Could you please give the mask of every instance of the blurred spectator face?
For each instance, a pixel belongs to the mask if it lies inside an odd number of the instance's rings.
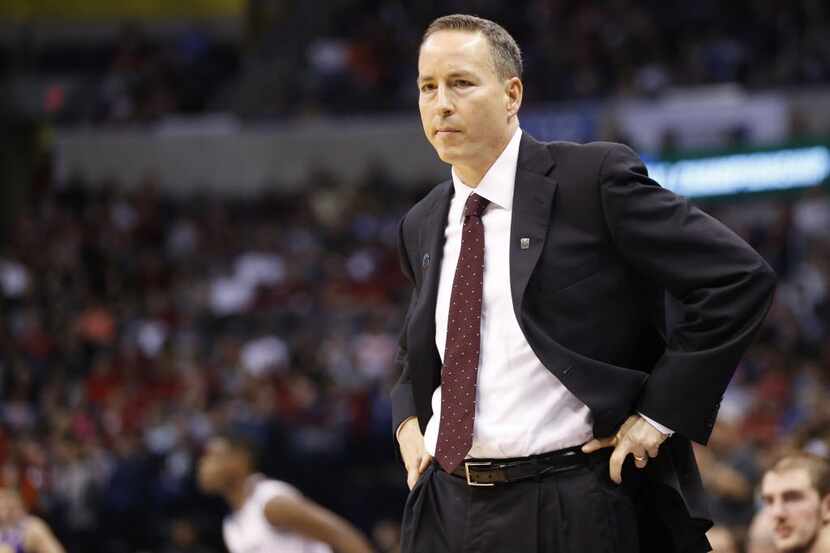
[[[227,440],[220,438],[214,438],[207,443],[204,453],[199,463],[198,476],[200,486],[206,493],[220,493],[233,483],[245,478],[250,473],[250,460],[245,452],[234,448]]]
[[[0,489],[0,527],[6,527],[14,525],[24,516],[24,512],[20,496],[14,491],[7,489]]]
[[[515,77],[503,80],[497,76],[488,41],[482,34],[464,31],[442,30],[430,35],[421,47],[418,65],[419,106],[422,123],[426,136],[442,160],[455,166],[470,167],[480,171],[487,168],[498,156],[511,136],[513,117],[520,106],[522,90],[521,81]]]
[[[770,471],[764,477],[762,484],[762,498],[768,513],[768,520],[773,526],[773,538],[777,549],[782,552],[798,552],[808,550],[816,538],[823,524],[830,522],[830,495],[822,499],[813,485],[806,469],[799,468],[781,471]]]
[[[771,520],[770,514],[767,509],[761,509],[755,516],[749,528],[746,541],[746,553],[778,553],[773,536],[773,524]]]

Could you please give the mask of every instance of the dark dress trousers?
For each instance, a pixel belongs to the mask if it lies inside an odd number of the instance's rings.
[[[510,277],[513,308],[527,341],[545,367],[592,411],[595,437],[612,436],[628,416],[638,411],[675,431],[643,471],[642,491],[637,495],[641,551],[707,551],[704,533],[710,526],[701,481],[690,441],[706,444],[714,425],[721,398],[743,353],[750,344],[771,304],[776,278],[770,267],[755,251],[727,227],[650,179],[640,158],[625,145],[600,142],[582,145],[563,142],[541,143],[523,133],[516,175],[510,242]],[[396,361],[401,375],[392,392],[394,428],[407,418],[415,415],[423,432],[432,414],[431,397],[441,378],[441,361],[435,345],[435,307],[446,223],[453,187],[450,180],[437,185],[405,215],[399,228],[400,265],[413,286]]]

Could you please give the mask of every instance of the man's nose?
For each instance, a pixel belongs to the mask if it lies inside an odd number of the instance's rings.
[[[785,518],[786,514],[786,510],[782,501],[774,501],[768,505],[769,513],[774,519],[779,520]]]
[[[437,91],[437,102],[436,106],[441,113],[441,114],[445,116],[453,113],[454,107],[448,89],[445,85],[439,85]]]

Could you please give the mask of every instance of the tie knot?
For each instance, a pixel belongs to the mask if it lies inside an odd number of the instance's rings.
[[[482,215],[485,209],[490,202],[489,200],[480,196],[473,192],[468,198],[465,205],[465,209],[464,213],[465,217],[472,216],[480,218]]]

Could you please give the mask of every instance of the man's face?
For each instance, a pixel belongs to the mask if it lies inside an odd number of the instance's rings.
[[[822,503],[818,493],[813,486],[806,470],[798,468],[779,472],[771,471],[765,475],[762,484],[762,498],[770,520],[773,526],[773,538],[777,549],[782,552],[799,552],[808,550],[822,526]]]
[[[433,33],[421,46],[418,65],[419,107],[424,132],[442,160],[451,164],[478,168],[495,160],[511,136],[511,118],[516,115],[521,102],[521,83],[518,78],[502,80],[497,77],[487,38],[480,33],[446,30]]]
[[[233,449],[226,439],[214,438],[209,441],[199,462],[198,473],[199,486],[206,492],[211,493],[221,492],[227,485],[245,472],[244,455]]]

